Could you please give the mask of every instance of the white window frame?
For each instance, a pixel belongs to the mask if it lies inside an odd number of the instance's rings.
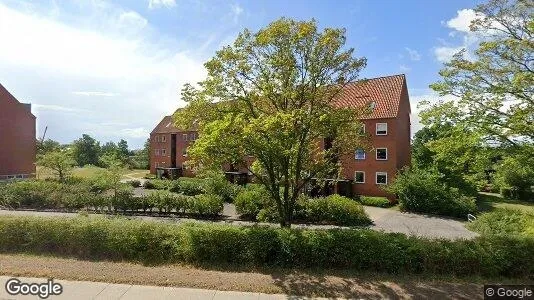
[[[167,136],[163,135],[161,137],[161,142],[166,142],[166,137]]]
[[[354,174],[354,183],[359,184],[364,184],[365,182],[365,172],[363,171],[355,171]],[[359,182],[360,181],[356,181],[357,176],[355,175],[358,173],[362,173],[363,175],[363,181]]]
[[[188,141],[188,135],[189,134],[185,133],[183,135],[182,133],[182,138],[184,141]]]
[[[160,150],[159,149],[155,149],[155,156],[160,156]]]
[[[161,152],[161,156],[166,156],[166,149],[162,149],[160,150]]]
[[[388,183],[388,176],[387,172],[376,172],[375,175],[375,183],[378,185],[387,185]],[[378,176],[381,175],[385,175],[386,181],[385,183],[379,183],[378,180]]]
[[[155,142],[159,142],[159,136],[157,135],[155,135],[154,140]]]
[[[376,123],[376,127],[375,134],[379,136],[384,136],[388,134],[388,123]],[[378,133],[379,129],[378,131],[379,125],[385,125],[385,133]]]
[[[360,148],[359,148],[355,150],[355,152],[354,156],[355,160],[365,160],[366,158],[366,151],[364,149]],[[358,158],[357,154],[358,150],[362,150],[363,152],[363,158]]]
[[[376,148],[375,153],[375,159],[379,161],[387,161],[388,159],[388,148],[384,147],[380,147],[382,148]],[[378,150],[381,149],[385,149],[386,153],[386,158],[384,159],[378,158]]]
[[[182,155],[183,157],[187,157],[187,151],[185,147],[183,150],[182,148]]]

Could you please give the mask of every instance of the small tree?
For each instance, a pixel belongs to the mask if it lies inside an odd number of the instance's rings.
[[[96,181],[99,187],[103,189],[111,192],[112,202],[117,203],[118,198],[124,186],[121,182],[122,175],[125,168],[123,164],[117,157],[113,156],[106,156],[104,163],[106,164],[107,168],[100,171],[99,172],[96,177]],[[111,203],[109,203],[109,209],[111,212]]]
[[[194,123],[199,129],[199,138],[188,151],[191,161],[199,166],[220,168],[227,163],[248,169],[266,189],[276,204],[281,226],[287,227],[291,225],[296,201],[304,186],[314,177],[337,177],[339,173],[339,156],[345,154],[352,153],[359,143],[361,124],[358,118],[369,109],[358,110],[342,108],[335,104],[336,97],[348,83],[357,79],[359,72],[366,64],[366,59],[353,57],[353,48],[345,49],[345,30],[329,28],[319,31],[315,21],[299,22],[282,18],[255,33],[246,30],[240,33],[233,45],[225,47],[204,65],[208,71],[207,79],[200,83],[200,90],[186,84],[181,97],[190,104],[174,116],[179,127],[190,128]],[[251,168],[246,158],[252,156],[256,159]],[[320,147],[323,139],[328,140],[328,147]]]
[[[48,152],[39,156],[37,163],[39,165],[54,172],[58,179],[63,182],[70,174],[76,163],[72,156],[71,152],[67,150],[54,150],[56,151]]]

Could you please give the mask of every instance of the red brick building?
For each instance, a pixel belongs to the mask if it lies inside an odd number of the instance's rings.
[[[372,108],[372,113],[362,118],[365,132],[369,135],[371,149],[355,149],[353,155],[341,157],[342,165],[342,174],[345,180],[342,184],[335,187],[336,191],[344,194],[378,196],[392,196],[383,191],[382,187],[393,180],[397,171],[411,164],[410,133],[410,105],[405,75],[394,75],[355,82],[347,85],[335,101],[335,105],[358,109],[368,106]],[[171,116],[166,116],[156,127],[150,135],[151,155],[151,174],[164,173],[174,176],[195,176],[191,171],[183,168],[183,163],[187,160],[186,153],[187,146],[197,138],[197,133],[193,131],[181,131],[174,127]],[[234,175],[247,175],[237,170],[225,170]]]
[[[0,180],[16,178],[26,178],[35,176],[36,140],[36,118],[31,112],[31,104],[21,103],[0,84]]]

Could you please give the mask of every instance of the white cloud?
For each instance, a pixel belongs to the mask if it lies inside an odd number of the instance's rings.
[[[445,96],[440,96],[436,93],[432,91],[427,89],[422,89],[420,90],[416,89],[421,92],[427,91],[426,93],[415,96],[410,96],[411,116],[411,130],[412,136],[424,126],[421,123],[421,119],[419,115],[422,109],[419,105],[422,101],[428,101],[432,104],[437,104],[440,100],[447,101],[454,100],[457,98],[449,95]]]
[[[74,108],[61,106],[59,105],[36,104],[32,104],[32,109],[35,108],[35,111],[38,112],[44,110],[52,111],[65,112],[87,112],[87,110]]]
[[[419,61],[421,58],[421,56],[418,51],[411,49],[407,47],[405,47],[405,49],[408,53],[411,60],[415,61]]]
[[[474,47],[480,42],[484,33],[470,31],[470,26],[472,21],[482,18],[484,16],[471,9],[463,9],[457,11],[457,15],[451,19],[441,23],[454,31],[449,32],[449,37],[454,38],[460,35],[461,41],[461,45],[451,45],[445,41],[441,40],[442,45],[434,47],[433,51],[436,58],[439,62],[447,62],[451,60],[454,54],[462,50],[466,49],[465,56],[468,59],[472,59]]]
[[[233,22],[236,23],[238,22],[239,18],[242,14],[244,11],[242,7],[238,4],[236,3],[231,6],[231,11]]]
[[[482,18],[482,15],[478,14],[472,9],[463,9],[458,11],[457,12],[457,16],[451,19],[446,22],[446,26],[457,31],[466,33],[470,32],[470,26],[472,21]]]
[[[399,68],[401,72],[406,73],[410,71],[411,69],[411,68],[404,65],[400,65]]]
[[[149,0],[148,3],[149,1],[148,5],[149,9],[153,9],[162,7],[171,8],[176,6],[176,1],[174,0]]]
[[[206,73],[201,61],[193,54],[179,50],[178,41],[158,34],[148,21],[135,12],[112,6],[106,2],[92,1],[93,7],[84,7],[82,15],[60,11],[61,20],[57,15],[50,16],[49,11],[10,8],[0,3],[0,35],[2,39],[0,50],[0,81],[18,98],[26,102],[47,103],[36,107],[38,127],[49,126],[49,136],[67,143],[84,133],[89,133],[102,140],[122,134],[131,137],[130,145],[141,146],[145,139],[140,136],[146,135],[159,121],[162,116],[170,114],[180,105],[179,92],[185,82],[196,82],[204,78]],[[112,126],[99,126],[104,123],[120,124]]]
[[[120,94],[116,93],[108,92],[90,91],[77,91],[71,93],[75,95],[88,96],[94,96],[111,97],[117,96]]]
[[[462,46],[459,47],[437,47],[434,49],[434,53],[436,57],[437,60],[444,63],[450,61],[454,55],[455,54],[460,51],[466,48]]]

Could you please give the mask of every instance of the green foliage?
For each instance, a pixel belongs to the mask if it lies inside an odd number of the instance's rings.
[[[40,156],[46,154],[50,152],[53,152],[61,150],[61,145],[59,142],[49,139],[47,139],[43,141],[37,140],[36,146],[37,150],[37,155]]]
[[[475,221],[468,224],[468,228],[483,235],[529,235],[534,237],[534,214],[515,209],[504,208],[500,208],[490,212],[484,213],[477,217]]]
[[[223,210],[223,202],[222,198],[216,195],[206,194],[199,194],[191,198],[193,199],[189,204],[189,208],[191,213],[196,214],[203,216],[214,216],[220,214]]]
[[[184,194],[186,195],[193,196],[202,194],[206,192],[205,189],[204,183],[202,179],[192,178],[188,178],[182,177],[177,180],[178,184],[179,191]]]
[[[505,157],[497,166],[495,175],[494,176],[496,185],[500,188],[501,194],[505,197],[511,199],[519,199],[529,201],[534,201],[534,192],[532,187],[534,187],[534,156],[526,155],[517,155],[515,156]]]
[[[239,185],[233,184],[227,180],[225,176],[220,172],[211,172],[203,176],[203,188],[206,193],[221,196],[226,203],[232,203],[238,194],[242,189]]]
[[[141,186],[141,181],[139,180],[132,180],[128,181],[128,182],[132,187],[137,188]]]
[[[393,205],[386,197],[378,197],[364,196],[360,196],[358,200],[361,204],[369,206],[381,207],[385,208],[390,207]]]
[[[434,118],[452,120],[456,123],[461,123],[474,129],[486,138],[507,146],[519,147],[534,143],[534,124],[532,117],[534,113],[534,91],[532,87],[534,80],[534,72],[531,65],[534,48],[532,33],[532,21],[534,17],[532,1],[492,0],[477,7],[474,12],[484,17],[474,19],[469,30],[481,38],[477,49],[472,53],[462,50],[453,57],[440,72],[442,80],[430,86],[441,95],[451,95],[459,98],[444,104],[454,109],[440,110],[441,103],[430,109],[441,111]]]
[[[54,172],[58,180],[63,181],[71,174],[73,168],[76,163],[77,162],[73,159],[72,152],[67,150],[56,150],[52,151],[49,151],[41,155],[39,155],[37,163],[39,165]]]
[[[99,165],[99,155],[101,150],[100,143],[90,136],[84,133],[81,138],[73,142],[73,155],[74,159],[79,167],[82,167],[86,165]]]
[[[361,127],[360,116],[371,111],[364,108],[358,110],[342,108],[333,104],[340,89],[358,78],[359,71],[366,65],[366,59],[354,57],[354,49],[345,47],[346,38],[344,29],[327,28],[320,32],[316,20],[298,21],[282,18],[255,33],[245,30],[239,34],[234,43],[218,51],[205,65],[208,72],[207,78],[199,84],[199,90],[187,84],[182,91],[182,97],[189,105],[175,113],[175,119],[178,126],[188,130],[194,123],[199,129],[199,139],[187,150],[191,164],[209,169],[220,169],[223,165],[231,164],[239,168],[248,168],[269,192],[279,213],[281,226],[289,226],[293,217],[293,207],[305,183],[314,177],[335,173],[338,166],[337,157],[355,149],[363,140],[359,133]],[[317,149],[316,141],[327,136],[333,140],[332,149]],[[251,156],[256,159],[252,168],[246,159]]]
[[[247,186],[247,188],[240,192],[237,196],[234,203],[236,208],[237,213],[241,215],[241,217],[248,219],[255,219],[262,209],[266,207],[272,206],[272,200],[263,186]]]
[[[173,224],[114,218],[48,218],[26,217],[1,217],[0,222],[0,251],[15,253],[50,254],[85,259],[100,259],[149,263],[171,264],[184,262],[191,263],[231,264],[241,267],[270,267],[348,269],[354,271],[384,272],[398,274],[428,274],[460,276],[509,277],[528,279],[534,274],[534,239],[520,236],[502,236],[496,235],[479,237],[474,240],[462,240],[452,241],[411,237],[400,234],[383,233],[370,230],[293,230],[268,227],[256,227],[207,224]]]
[[[338,195],[330,195],[329,197],[313,199],[305,202],[305,214],[308,221],[315,223],[321,223],[338,225],[343,226],[366,226],[372,223],[370,219],[363,209],[362,205],[354,200]]]
[[[411,169],[405,169],[398,174],[395,181],[386,188],[389,192],[397,195],[399,200],[401,210],[442,215],[462,218],[466,218],[468,213],[476,213],[475,198],[462,194],[457,188],[453,188],[444,183],[440,174],[429,170]]]

